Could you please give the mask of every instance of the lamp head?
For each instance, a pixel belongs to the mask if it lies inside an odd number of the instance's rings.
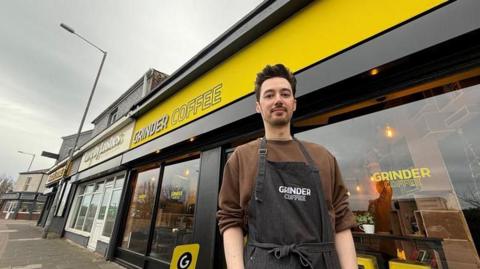
[[[63,23],[61,23],[60,26],[69,32],[73,34],[75,33],[74,29],[70,27]]]

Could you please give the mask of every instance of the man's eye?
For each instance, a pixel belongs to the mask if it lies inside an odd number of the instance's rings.
[[[292,95],[289,93],[282,93],[282,97],[289,97]]]
[[[267,98],[268,99],[273,97],[273,94],[267,94],[263,96],[265,97],[263,98]]]

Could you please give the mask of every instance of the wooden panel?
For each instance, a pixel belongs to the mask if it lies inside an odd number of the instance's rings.
[[[476,269],[480,268],[480,263],[478,255],[474,247],[472,242],[465,240],[446,239],[442,243],[446,258],[449,268],[462,269]]]
[[[427,237],[434,237],[448,239],[459,239],[470,240],[466,223],[464,221],[461,211],[453,210],[419,210]]]
[[[421,210],[446,210],[447,208],[446,201],[444,198],[440,197],[428,197],[424,198],[415,198],[416,204],[418,209]]]

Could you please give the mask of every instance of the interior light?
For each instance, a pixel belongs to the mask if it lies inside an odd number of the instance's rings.
[[[370,178],[371,181],[374,181],[374,177],[372,175]]]
[[[156,154],[160,153],[161,150],[159,149],[155,151]]]
[[[191,142],[192,142],[196,139],[193,137],[192,137],[188,140]]]
[[[152,182],[155,181],[155,177],[152,177],[151,180]]]
[[[190,172],[188,168],[187,168],[184,173],[186,175],[184,176],[189,176]]]
[[[393,128],[392,128],[387,124],[386,128],[385,129],[385,136],[389,138],[392,138],[394,136],[394,132]]]
[[[351,193],[348,191],[347,190],[347,195],[350,196],[351,196]]]
[[[356,186],[356,191],[359,192],[361,191],[361,189],[359,185]]]
[[[370,70],[369,73],[371,76],[374,76],[378,74],[379,73],[379,69],[375,68],[374,68]]]

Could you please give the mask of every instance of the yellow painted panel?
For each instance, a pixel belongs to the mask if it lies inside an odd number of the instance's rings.
[[[430,267],[428,264],[421,263],[414,261],[394,260],[390,260],[389,263],[389,268],[392,269],[431,269],[431,265]]]
[[[186,245],[177,245],[174,250],[172,255],[172,259],[170,263],[170,269],[195,269],[199,251],[200,245],[198,244],[188,244]]]
[[[299,70],[339,52],[437,6],[448,0],[405,0],[401,1],[385,0],[323,0],[313,2],[286,21],[282,23],[208,72],[174,95],[138,119],[135,126],[131,144],[131,148],[140,145],[249,94],[253,92],[255,75],[267,64],[283,63],[294,72]]]

